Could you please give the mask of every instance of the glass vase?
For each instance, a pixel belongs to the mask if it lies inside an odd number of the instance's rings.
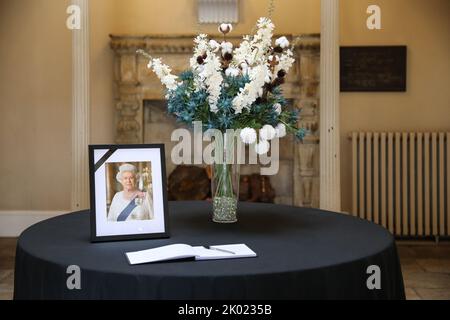
[[[237,208],[239,197],[240,167],[233,155],[234,148],[233,143],[233,139],[224,135],[223,141],[215,140],[215,159],[212,165],[211,187],[213,207],[213,214],[212,221],[219,223],[232,223],[237,222]]]

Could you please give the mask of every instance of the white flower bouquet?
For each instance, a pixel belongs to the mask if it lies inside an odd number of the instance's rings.
[[[218,29],[224,36],[224,40],[220,43],[204,34],[198,35],[195,39],[194,53],[190,61],[190,68],[177,76],[173,75],[170,68],[158,59],[152,57],[142,50],[137,51],[149,59],[148,68],[152,69],[167,89],[168,112],[176,117],[178,121],[190,125],[194,122],[201,122],[203,131],[215,129],[225,133],[229,129],[236,129],[242,141],[246,144],[253,144],[257,154],[266,154],[270,147],[269,141],[275,138],[282,138],[289,132],[302,140],[305,130],[297,128],[298,114],[295,110],[289,109],[280,87],[284,82],[287,73],[294,63],[293,52],[288,40],[285,36],[272,41],[274,26],[269,18],[259,18],[256,34],[244,37],[238,48],[234,48],[231,42],[226,41],[226,34],[232,31],[232,24],[221,24]],[[216,159],[212,167],[213,222],[236,222],[237,201],[239,196],[239,168],[221,157],[232,149],[225,134],[225,139],[214,139],[218,150],[226,151],[218,156],[215,149]]]
[[[280,87],[284,82],[287,73],[294,63],[293,53],[287,38],[283,36],[272,42],[274,25],[270,19],[262,17],[258,20],[256,34],[244,36],[239,47],[234,48],[231,42],[226,41],[226,34],[232,31],[232,24],[221,24],[218,29],[224,36],[224,40],[220,43],[204,34],[198,35],[195,39],[194,53],[190,61],[190,68],[178,76],[171,74],[171,68],[142,50],[137,51],[149,58],[148,68],[153,70],[167,90],[168,112],[176,117],[178,121],[191,125],[195,121],[201,121],[204,130],[217,129],[224,132],[228,129],[241,129],[240,137],[245,144],[252,144],[257,141],[259,129],[259,143],[255,143],[255,149],[260,155],[268,151],[268,141],[275,137],[282,138],[288,133],[292,133],[301,140],[305,133],[303,129],[297,129],[298,111],[287,109],[287,104]]]

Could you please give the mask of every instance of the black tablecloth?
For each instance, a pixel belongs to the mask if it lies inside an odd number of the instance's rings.
[[[96,243],[90,243],[89,212],[77,212],[53,218],[39,223],[29,228],[21,234],[17,244],[14,299],[284,299],[404,299],[404,286],[394,239],[388,231],[367,221],[345,215],[313,209],[276,205],[239,202],[238,222],[234,224],[218,224],[211,221],[211,204],[207,202],[171,202],[169,206],[171,238],[165,239]],[[258,254],[258,258],[250,258],[206,261],[180,261],[130,266],[127,262],[124,252],[146,249],[176,243],[184,243],[194,245],[207,245],[237,243],[245,243]],[[66,283],[70,274],[66,274],[68,265],[78,265],[81,270],[81,290],[68,290]],[[367,268],[371,265],[379,265],[381,273],[381,289],[369,290],[367,286]]]

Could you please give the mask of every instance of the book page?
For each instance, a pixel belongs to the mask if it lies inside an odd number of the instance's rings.
[[[156,248],[126,253],[129,263],[133,265],[153,262],[186,258],[195,256],[193,249],[190,245],[184,244],[173,244]]]
[[[193,247],[193,252],[194,250],[196,260],[201,260],[224,259],[240,258],[251,257],[255,257],[258,255],[245,244],[230,244],[228,245],[219,245],[209,246],[209,249],[202,247]]]
[[[193,247],[193,250],[195,257],[196,260],[201,260],[218,259],[233,258],[234,254],[232,253],[225,252],[221,251],[208,249],[202,246],[196,246],[198,247]]]

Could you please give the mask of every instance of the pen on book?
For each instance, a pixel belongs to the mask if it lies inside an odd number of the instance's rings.
[[[228,250],[211,247],[207,247],[210,248],[208,249],[215,250],[227,253],[234,254],[236,253]]]

